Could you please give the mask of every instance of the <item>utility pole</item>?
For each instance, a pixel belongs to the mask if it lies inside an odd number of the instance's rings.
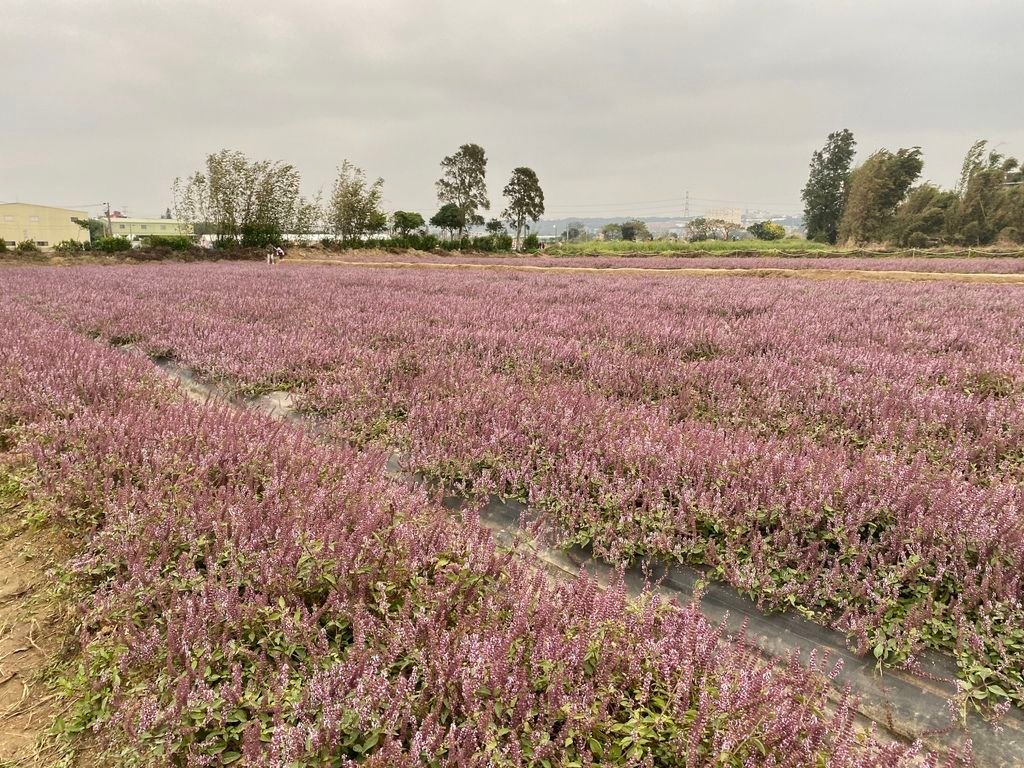
[[[105,212],[107,223],[107,237],[113,237],[112,229],[111,216],[110,206],[109,202],[105,202]]]
[[[689,220],[690,212],[690,194],[688,190],[686,192],[685,199],[684,218]]]

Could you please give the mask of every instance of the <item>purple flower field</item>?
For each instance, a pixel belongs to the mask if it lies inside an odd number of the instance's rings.
[[[374,251],[353,251],[340,254],[310,252],[306,255],[329,259],[377,263],[399,262],[463,264],[496,264],[550,267],[613,269],[618,268],[668,269],[724,269],[849,270],[996,274],[1024,274],[1024,259],[1019,256],[985,256],[982,251],[976,256],[883,256],[873,257],[807,253],[791,256],[752,255],[742,256],[721,256],[680,253],[664,256],[643,254],[627,256],[583,255],[512,255],[485,253],[462,255],[447,255],[417,252],[391,254]]]
[[[529,501],[558,545],[584,545],[612,564],[650,558],[694,564],[773,609],[793,609],[848,633],[852,646],[888,664],[905,664],[926,648],[953,654],[965,689],[975,703],[1024,702],[1024,292],[1012,286],[789,281],[754,278],[670,278],[393,271],[315,266],[276,269],[220,264],[206,267],[96,268],[6,271],[2,299],[46,314],[79,332],[174,357],[221,385],[249,392],[285,389],[343,445],[400,452],[410,468],[478,498],[494,493]]]
[[[812,660],[810,673],[794,658],[787,667],[770,666],[739,642],[726,642],[694,609],[661,603],[653,594],[628,601],[621,587],[602,591],[586,578],[555,586],[516,556],[499,552],[471,513],[458,521],[423,493],[390,479],[381,472],[384,455],[375,443],[402,439],[417,461],[431,461],[418,446],[427,434],[411,437],[418,402],[377,435],[341,428],[345,414],[358,411],[339,393],[349,347],[306,347],[306,362],[334,372],[321,391],[305,379],[310,405],[331,402],[338,431],[352,437],[358,448],[313,439],[295,428],[252,413],[186,402],[142,358],[86,338],[77,330],[124,336],[118,326],[146,327],[152,336],[140,344],[193,359],[211,374],[236,376],[240,386],[265,387],[275,376],[300,382],[300,347],[282,355],[278,329],[293,324],[299,337],[329,330],[336,343],[345,338],[343,322],[309,322],[297,312],[317,291],[333,290],[364,324],[385,319],[355,296],[357,283],[377,278],[336,272],[263,273],[243,268],[5,272],[0,306],[0,427],[4,438],[3,466],[19,476],[56,524],[80,532],[80,556],[70,565],[69,583],[80,596],[81,667],[65,680],[71,704],[61,726],[71,734],[90,729],[111,763],[182,766],[831,766],[939,765],[916,750],[881,744],[854,728],[848,700],[826,703],[828,660]],[[382,355],[400,341],[397,337],[364,337],[357,341],[368,356],[377,344]],[[416,360],[397,356],[407,378],[439,374]],[[500,481],[496,460],[485,483],[520,483],[511,472]],[[375,295],[396,300],[395,285],[376,285]],[[233,347],[231,374],[214,361]],[[318,312],[322,321],[341,308],[329,300]],[[415,293],[425,296],[444,287],[420,284]],[[445,397],[460,396],[458,382],[451,378]],[[468,382],[483,381],[483,367]]]

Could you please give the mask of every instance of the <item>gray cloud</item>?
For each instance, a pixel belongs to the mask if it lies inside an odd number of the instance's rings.
[[[391,206],[430,210],[439,159],[467,140],[483,144],[491,157],[490,189],[493,203],[512,167],[527,163],[540,173],[551,213],[669,213],[688,189],[696,200],[725,200],[778,209],[797,207],[810,153],[833,128],[850,127],[858,137],[862,157],[878,147],[923,146],[926,178],[951,185],[966,147],[985,136],[1024,156],[1024,107],[1014,90],[1024,74],[1018,48],[1024,8],[1017,0],[938,1],[660,0],[627,3],[608,0],[435,0],[198,2],[5,0],[0,64],[15,80],[0,98],[0,198],[73,205],[106,200],[140,214],[159,213],[169,202],[170,181],[199,167],[205,153],[226,147],[297,164],[311,190],[329,184],[337,164],[346,157],[384,179]]]

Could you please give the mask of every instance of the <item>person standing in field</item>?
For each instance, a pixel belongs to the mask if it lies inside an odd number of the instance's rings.
[[[279,246],[275,246],[274,251],[274,263],[280,261],[285,255],[285,251]]]

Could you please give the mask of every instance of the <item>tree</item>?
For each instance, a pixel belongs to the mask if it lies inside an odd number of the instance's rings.
[[[638,219],[634,219],[624,222],[621,226],[621,236],[624,241],[637,241],[639,240],[646,241],[652,240],[653,238],[645,222]]]
[[[164,214],[160,218],[166,220],[170,220],[173,218],[172,215],[170,207],[167,207]]]
[[[937,245],[948,240],[949,234],[950,218],[955,210],[958,198],[955,192],[942,190],[930,184],[922,184],[911,191],[904,202],[897,208],[890,230],[890,239],[898,245],[904,247],[927,247]]]
[[[587,240],[587,231],[584,223],[579,221],[571,221],[566,225],[565,235],[565,239],[570,242],[578,242]]]
[[[1014,241],[1024,229],[1024,185],[1020,184],[1022,178],[1020,162],[1015,158],[1005,156],[993,150],[986,153],[987,141],[981,140],[973,145],[965,158],[956,192],[958,200],[950,218],[950,236],[954,241],[970,245],[983,245],[991,243],[1000,237]]]
[[[503,216],[515,233],[514,243],[516,248],[521,247],[524,232],[529,230],[529,222],[536,222],[544,213],[544,195],[535,172],[528,167],[518,167],[514,171],[502,194],[509,200]]]
[[[445,174],[436,183],[439,202],[456,206],[460,213],[459,237],[461,238],[467,226],[484,224],[484,218],[477,213],[478,209],[489,210],[490,206],[485,183],[487,159],[484,149],[476,144],[463,144],[455,154],[444,158],[440,164]]]
[[[365,234],[370,235],[378,235],[388,229],[388,216],[383,210],[377,209],[371,212],[368,217],[366,227]]]
[[[493,218],[488,221],[485,228],[490,235],[495,237],[501,235],[506,234],[506,230],[502,221],[496,218]]]
[[[802,198],[805,204],[804,216],[808,239],[819,240],[834,244],[837,240],[839,227],[842,216],[856,143],[851,131],[846,129],[829,134],[825,147],[813,153],[808,181],[802,192]]]
[[[326,215],[327,222],[330,228],[343,245],[362,240],[366,236],[382,230],[387,227],[387,218],[380,207],[383,194],[383,178],[378,178],[371,183],[367,182],[365,172],[345,159],[339,169]]]
[[[88,229],[90,234],[90,240],[93,242],[97,241],[107,235],[107,222],[92,218],[84,219],[73,217],[72,221],[82,228]]]
[[[462,212],[456,204],[452,203],[447,203],[441,207],[439,211],[430,219],[430,224],[448,233],[448,238],[451,239],[456,231],[463,232],[465,228],[465,220]]]
[[[885,241],[891,237],[896,210],[906,197],[909,190],[920,175],[923,166],[922,153],[919,147],[901,149],[894,153],[884,149],[877,151],[852,173],[849,183],[848,193],[838,234],[839,240],[861,244]]]
[[[622,240],[622,225],[617,223],[610,223],[603,226],[601,231],[603,237],[606,241],[617,240]]]
[[[301,197],[297,204],[293,230],[295,234],[306,237],[322,232],[324,228],[323,224],[324,214],[322,203],[322,192],[318,192],[313,198]]]
[[[402,238],[408,238],[413,232],[421,230],[425,227],[425,222],[423,216],[419,213],[415,212],[395,211],[392,217],[392,229],[395,234]]]
[[[205,168],[184,179],[177,178],[173,183],[174,207],[176,218],[196,226],[208,224],[220,242],[237,242],[248,233],[250,241],[254,232],[275,242],[283,232],[294,230],[302,199],[300,195],[300,174],[293,166],[280,162],[250,160],[243,153],[226,149],[206,157]]]
[[[769,221],[762,221],[754,224],[747,228],[747,231],[759,240],[770,241],[779,240],[784,238],[786,234],[785,228],[779,224]]]
[[[722,219],[710,219],[703,217],[698,217],[688,223],[688,241],[693,242],[701,242],[711,240],[728,240],[729,232],[735,225]]]

